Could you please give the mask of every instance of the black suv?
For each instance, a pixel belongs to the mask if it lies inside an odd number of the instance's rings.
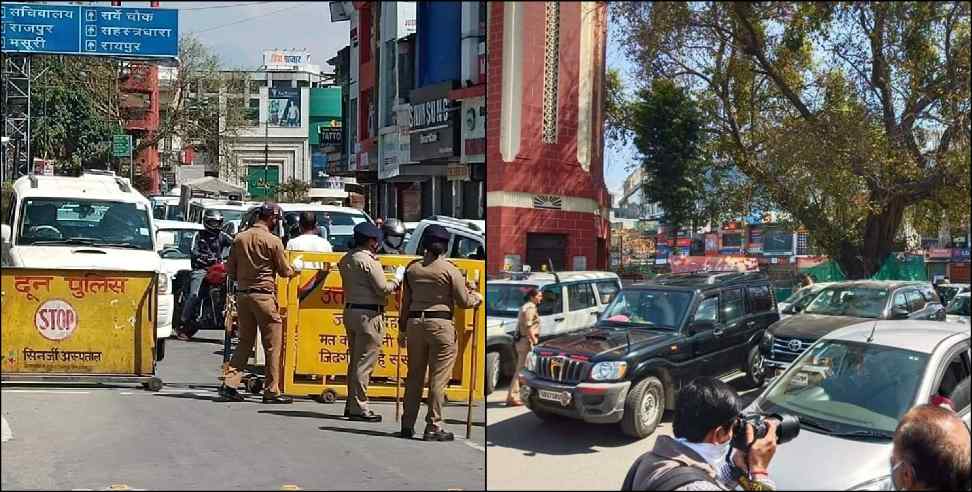
[[[523,382],[522,399],[539,418],[566,416],[594,423],[619,423],[626,434],[640,438],[651,435],[666,410],[674,407],[676,393],[683,384],[698,376],[722,376],[743,371],[749,385],[757,386],[763,383],[763,368],[759,345],[764,330],[780,318],[769,282],[764,273],[689,274],[670,275],[624,288],[608,306],[593,328],[549,340],[538,345],[528,357],[526,368],[519,376]]]
[[[944,321],[946,317],[945,309],[938,295],[928,282],[863,280],[837,283],[823,289],[797,315],[788,317],[771,326],[765,333],[761,346],[767,368],[782,371],[819,338],[837,329],[867,320],[933,320]]]

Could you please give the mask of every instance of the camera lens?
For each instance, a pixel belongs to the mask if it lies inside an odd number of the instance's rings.
[[[777,434],[777,443],[780,444],[788,442],[797,437],[800,431],[800,424],[799,419],[796,415],[788,414],[773,414],[771,417],[779,422],[776,432]]]

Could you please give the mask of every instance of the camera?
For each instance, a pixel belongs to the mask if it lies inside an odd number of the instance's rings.
[[[750,444],[746,440],[746,425],[752,425],[754,429],[754,436],[756,440],[764,438],[768,431],[768,420],[772,419],[778,421],[776,432],[777,443],[781,444],[792,440],[799,434],[800,428],[799,418],[795,415],[785,414],[772,414],[753,413],[739,415],[733,426],[733,436],[731,444],[733,448],[743,451],[748,451]]]

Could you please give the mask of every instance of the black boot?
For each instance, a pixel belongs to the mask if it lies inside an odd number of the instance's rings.
[[[396,436],[407,439],[411,439],[413,438],[415,433],[414,428],[408,427],[402,427],[401,431]]]
[[[293,398],[280,394],[274,395],[263,394],[262,403],[267,404],[289,404],[293,403]]]
[[[450,432],[441,429],[435,428],[429,428],[431,429],[426,429],[423,436],[423,440],[428,441],[454,441],[454,434]]]
[[[242,402],[246,400],[236,389],[228,387],[224,384],[219,387],[218,392],[221,401],[225,401]]]
[[[362,421],[367,422],[378,423],[382,421],[382,416],[374,413],[369,410],[366,414],[360,415],[349,415],[349,420],[354,421]]]

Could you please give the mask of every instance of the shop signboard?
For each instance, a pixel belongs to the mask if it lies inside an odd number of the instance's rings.
[[[793,255],[793,233],[789,230],[769,228],[763,231],[763,254],[767,256],[789,256]]]
[[[463,100],[461,113],[462,125],[462,136],[461,163],[480,163],[485,162],[485,138],[486,110],[484,97],[477,97]]]
[[[301,126],[301,115],[300,111],[301,99],[301,93],[300,88],[270,88],[269,95],[269,125],[279,127],[297,128]]]
[[[927,250],[927,257],[930,259],[950,259],[952,256],[952,250],[948,248],[931,248]]]
[[[690,247],[691,245],[691,238],[687,237],[681,237],[680,233],[680,237],[677,238],[676,242],[676,246],[681,247]]]
[[[970,261],[970,248],[954,248],[951,255],[952,261],[957,262],[966,262]]]
[[[452,81],[416,89],[411,92],[411,125],[410,129],[411,149],[411,160],[420,161],[436,159],[447,159],[458,155],[455,148],[456,134],[458,129],[456,119],[457,108],[453,106],[448,94],[453,87]]]

